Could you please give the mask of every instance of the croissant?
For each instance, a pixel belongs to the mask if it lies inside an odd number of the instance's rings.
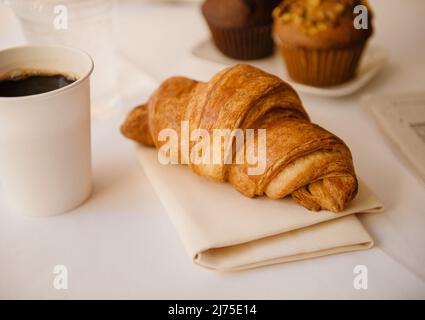
[[[128,138],[145,145],[159,148],[165,143],[157,138],[161,130],[169,128],[179,132],[183,121],[188,121],[190,130],[201,128],[211,132],[215,129],[266,129],[266,155],[265,169],[261,174],[253,175],[248,174],[249,162],[208,164],[202,163],[189,163],[190,168],[197,174],[221,182],[228,181],[241,193],[249,197],[266,196],[275,200],[291,195],[295,202],[312,211],[326,210],[337,212],[343,211],[357,193],[358,184],[350,150],[340,138],[311,122],[297,94],[291,86],[277,77],[252,66],[241,64],[226,69],[218,73],[208,82],[201,82],[182,77],[173,77],[163,82],[146,103],[132,110],[121,127],[121,132]],[[256,135],[252,143],[259,144]],[[194,143],[190,142],[188,149],[194,148]],[[231,153],[243,152],[231,148]],[[179,146],[179,157],[184,157]]]

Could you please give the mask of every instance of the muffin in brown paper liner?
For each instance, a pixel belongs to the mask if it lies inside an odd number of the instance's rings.
[[[272,54],[274,50],[274,43],[272,37],[272,25],[273,21],[272,12],[275,7],[282,1],[280,0],[204,0],[202,7],[202,13],[208,25],[212,35],[213,40],[217,48],[225,55],[235,59],[246,60],[258,59],[266,57]]]
[[[273,37],[285,62],[289,76],[295,81],[307,85],[322,87],[338,85],[348,81],[355,77],[360,61],[368,40],[373,33],[371,12],[365,0],[311,0],[307,1],[297,0],[286,0],[273,11],[274,18]],[[355,29],[354,24],[354,8],[358,5],[364,5],[368,10],[369,25],[367,29]]]

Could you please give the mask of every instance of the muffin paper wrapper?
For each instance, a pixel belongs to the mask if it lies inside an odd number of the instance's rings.
[[[246,60],[257,59],[267,57],[273,53],[274,45],[271,35],[271,25],[233,29],[220,28],[210,23],[209,24],[214,43],[221,52],[227,56],[235,59]]]
[[[293,48],[280,43],[279,49],[286,64],[287,70],[289,75],[294,81],[308,85],[317,86],[328,86],[337,85],[347,81],[354,77],[366,44],[366,41],[355,46],[343,48],[321,49]]]

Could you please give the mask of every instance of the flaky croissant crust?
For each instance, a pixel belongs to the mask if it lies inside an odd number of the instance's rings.
[[[200,82],[183,77],[173,77],[163,82],[147,102],[131,111],[121,128],[122,133],[130,139],[149,146],[160,148],[164,142],[158,141],[158,134],[164,129],[172,129],[179,133],[182,121],[189,121],[190,130],[202,128],[210,132],[215,129],[266,129],[266,167],[263,174],[249,175],[247,161],[242,164],[188,164],[196,174],[218,181],[228,181],[240,192],[249,197],[265,195],[273,199],[279,199],[291,195],[296,202],[308,209],[316,211],[323,209],[338,212],[342,211],[356,195],[358,186],[350,151],[340,138],[311,122],[297,94],[289,84],[274,76],[252,66],[243,64],[228,68],[218,73],[209,82]],[[255,135],[254,144],[259,143]],[[229,152],[244,152],[232,150]]]

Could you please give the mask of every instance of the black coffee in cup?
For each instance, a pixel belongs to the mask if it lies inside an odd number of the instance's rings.
[[[0,97],[19,97],[39,94],[44,93],[62,88],[76,81],[76,79],[72,77],[58,73],[54,73],[50,74],[46,73],[36,73],[32,72],[27,74],[24,73],[17,76],[0,79]]]

